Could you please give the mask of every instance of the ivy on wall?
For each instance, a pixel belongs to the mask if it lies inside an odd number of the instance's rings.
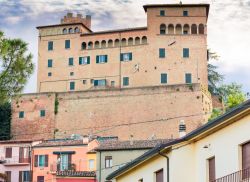
[[[0,140],[9,140],[11,137],[11,132],[10,134],[11,130],[11,104],[9,103],[4,103],[6,104],[1,104],[0,107]]]

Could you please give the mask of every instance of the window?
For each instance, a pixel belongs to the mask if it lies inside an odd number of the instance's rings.
[[[191,84],[192,82],[192,77],[191,73],[186,73],[185,76],[185,83],[187,84]]]
[[[83,80],[83,84],[86,84],[88,82],[85,80]]]
[[[37,182],[44,182],[44,176],[37,176]]]
[[[106,80],[104,79],[100,80],[94,80],[94,86],[106,86]]]
[[[90,159],[89,162],[89,170],[94,170],[94,159]]]
[[[63,30],[63,34],[67,34],[67,29],[65,27]]]
[[[80,31],[80,30],[77,26],[74,30],[75,33],[79,33]]]
[[[20,111],[19,114],[19,118],[24,118],[24,111]]]
[[[35,158],[34,167],[48,167],[48,155],[35,155]]]
[[[121,61],[131,61],[132,59],[132,53],[121,53],[120,58]]]
[[[73,33],[73,29],[71,28],[69,28],[69,33]]]
[[[160,48],[159,51],[159,58],[165,58],[165,48]]]
[[[147,37],[145,36],[143,36],[141,42],[143,44],[147,44]]]
[[[123,77],[123,86],[129,86],[129,77]]]
[[[71,167],[71,154],[61,154],[60,156],[59,154],[60,160],[60,169],[57,169],[61,171],[69,170]]]
[[[87,46],[88,45],[84,42],[82,42],[81,48],[83,49],[81,50],[86,50]]]
[[[165,16],[165,10],[160,10],[160,16]]]
[[[70,40],[65,40],[65,49],[69,49],[70,47]]]
[[[53,50],[53,41],[49,41],[48,44],[48,49],[49,51]]]
[[[247,143],[243,145],[242,146],[242,169],[246,169],[250,168],[250,142]]]
[[[68,63],[69,66],[73,66],[74,65],[74,61],[73,58],[69,58]]]
[[[111,86],[114,87],[115,85],[115,81],[111,81]]]
[[[6,179],[7,177],[6,182],[12,182],[11,177],[11,171],[6,171],[5,173],[6,175]]]
[[[105,168],[111,168],[112,166],[112,156],[105,156]]]
[[[79,65],[83,65],[90,64],[90,56],[85,56],[87,57],[79,57]]]
[[[53,66],[53,60],[52,59],[48,59],[48,68],[54,67]]]
[[[208,171],[209,181],[214,181],[216,179],[215,166],[215,157],[211,157],[213,158],[208,159]]]
[[[189,58],[189,48],[183,48],[183,58]]]
[[[107,63],[108,60],[108,56],[106,55],[97,55],[96,58],[96,63]]]
[[[166,73],[162,73],[161,76],[161,82],[162,84],[167,83],[167,74]]]
[[[30,171],[19,171],[19,179],[23,180],[20,182],[31,182],[31,176]]]
[[[40,110],[40,117],[44,117],[45,115],[45,110]]]
[[[40,167],[44,167],[45,165],[45,155],[39,155],[38,161],[39,159],[38,166]]]
[[[12,148],[11,147],[7,147],[5,150],[5,158],[12,158]]]
[[[188,34],[188,32],[189,31],[185,30],[183,32],[184,35]]]
[[[50,72],[48,72],[48,76],[51,77],[52,75],[52,73]]]
[[[139,182],[143,182],[143,178],[139,180],[137,181]]]
[[[160,170],[156,172],[155,173],[155,178],[156,180],[154,181],[159,182],[163,182],[163,169]]]
[[[166,34],[166,25],[165,24],[161,24],[160,27],[160,34],[162,35]]]
[[[183,16],[188,16],[188,11],[186,10],[184,11],[183,12]]]
[[[70,76],[74,76],[74,72],[70,72]]]
[[[70,90],[75,90],[75,82],[70,82]]]

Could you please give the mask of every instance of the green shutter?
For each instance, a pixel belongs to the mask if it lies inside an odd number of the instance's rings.
[[[189,48],[183,48],[183,57],[185,58],[189,58]]]
[[[167,83],[167,74],[166,73],[162,73],[161,76],[161,83]]]
[[[88,56],[87,59],[87,64],[90,64],[90,56]]]
[[[129,60],[132,60],[132,53],[129,53]]]
[[[99,56],[96,56],[96,63],[99,63]]]
[[[159,58],[165,58],[165,48],[160,48],[159,51]]]
[[[123,53],[121,53],[120,56],[120,61],[124,61],[123,57]]]
[[[82,63],[82,57],[79,57],[79,65],[83,64]]]
[[[186,84],[191,84],[192,82],[192,75],[190,73],[186,73],[188,74],[185,74],[185,80]]]
[[[53,62],[52,59],[48,59],[48,67],[52,67],[53,66]]]
[[[108,55],[105,55],[105,61],[107,64],[108,60]]]

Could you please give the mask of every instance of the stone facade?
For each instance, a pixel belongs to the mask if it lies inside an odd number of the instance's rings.
[[[112,136],[117,136],[122,140],[129,139],[132,134],[135,139],[146,139],[154,136],[157,138],[177,138],[179,121],[182,119],[186,121],[187,131],[191,131],[207,121],[212,108],[210,95],[198,84],[184,85],[175,85],[135,88],[102,90],[58,93],[47,93],[22,95],[17,101],[12,103],[13,112],[12,127],[12,133],[14,138],[28,138],[32,137],[33,139],[50,138],[54,137],[54,130],[56,138],[68,137],[72,134]],[[41,118],[39,114],[40,110],[46,110],[46,115]],[[19,111],[24,111],[24,118],[19,118]],[[58,105],[54,103],[57,99]]]
[[[208,5],[177,5],[175,6],[167,5],[160,7],[144,7],[147,13],[147,26],[136,28],[106,31],[94,32],[90,30],[91,19],[87,15],[87,19],[82,19],[80,15],[74,18],[72,14],[68,14],[59,25],[43,26],[38,27],[39,33],[38,79],[37,92],[61,92],[86,90],[95,88],[94,80],[105,80],[105,86],[120,88],[150,86],[154,86],[161,85],[161,73],[167,74],[167,84],[181,84],[185,83],[185,74],[189,72],[192,76],[192,83],[200,83],[207,88],[207,27]],[[123,53],[132,53],[132,60],[128,61],[120,61],[120,55]],[[101,64],[96,61],[98,55],[107,55],[107,62]],[[83,64],[79,65],[79,57],[89,57],[89,64]],[[165,48],[165,58],[159,58],[159,48]],[[183,57],[183,48],[189,48],[189,57]],[[123,80],[124,76],[129,78],[129,85],[125,85]],[[65,49],[65,41],[70,40],[70,48]],[[48,50],[48,43],[53,41],[53,50]],[[48,68],[48,61],[50,58],[53,62],[52,66]],[[165,16],[160,16],[160,10],[165,10]],[[73,65],[69,65],[69,58],[73,58]],[[74,82],[74,89],[70,89],[70,82]],[[184,11],[188,11],[188,16],[183,16]],[[165,32],[160,32],[162,29],[165,25]],[[77,28],[81,31],[73,31]]]

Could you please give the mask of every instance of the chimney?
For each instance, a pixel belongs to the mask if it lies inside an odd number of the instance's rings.
[[[73,13],[67,13],[67,17],[70,18],[74,17],[73,16]]]
[[[77,14],[77,18],[82,18],[82,14]]]
[[[134,143],[133,139],[133,135],[130,135],[130,145],[133,145]]]
[[[186,125],[184,121],[185,120],[181,120],[179,126],[179,137],[181,138],[185,136],[186,134]]]
[[[85,144],[89,143],[89,136],[88,135],[84,135],[83,138],[83,143]]]

